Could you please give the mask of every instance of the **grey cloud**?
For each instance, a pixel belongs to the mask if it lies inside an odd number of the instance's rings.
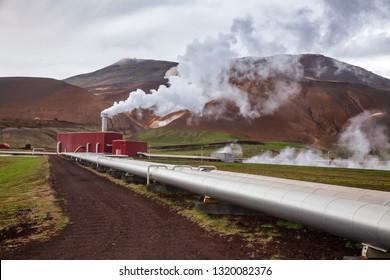
[[[326,27],[326,33],[323,38],[323,44],[326,46],[338,45],[342,42],[346,41],[360,31],[363,27],[367,27],[367,25],[374,24],[379,21],[384,21],[389,23],[388,13],[390,8],[389,1],[377,1],[355,0],[342,1],[334,0],[323,0],[325,5],[324,19],[329,21]],[[387,13],[386,17],[383,16]]]
[[[297,48],[302,50],[309,51],[317,44],[320,37],[320,29],[321,23],[320,21],[312,20],[309,18],[314,12],[310,9],[306,7],[305,8],[298,10],[295,15],[293,20],[284,25],[284,28],[289,31],[292,35],[299,39],[297,41]]]
[[[201,40],[208,36],[229,31],[237,38],[238,42],[235,47],[238,56],[266,56],[284,53],[320,53],[342,60],[362,56],[360,62],[366,57],[390,56],[390,49],[385,46],[389,43],[390,17],[390,0],[347,0],[343,1],[327,0],[313,2],[304,0],[294,2],[242,1],[238,0],[224,1],[220,0],[206,1],[197,0],[189,1],[169,0],[165,1],[123,0],[70,0],[64,1],[42,0],[27,1],[23,0],[0,0],[0,32],[2,39],[0,46],[0,76],[12,72],[17,74],[19,69],[14,61],[31,61],[31,65],[23,68],[34,70],[38,64],[44,70],[45,65],[33,63],[37,61],[66,61],[68,72],[73,62],[77,70],[88,64],[84,71],[93,69],[112,59],[111,63],[124,57],[150,58],[172,60],[176,59],[185,52],[186,46],[197,38]],[[61,66],[52,67],[47,73],[59,72]],[[78,74],[76,71],[68,74]]]
[[[339,54],[353,58],[366,57],[372,57],[379,56],[390,55],[390,48],[389,50],[390,42],[390,35],[383,33],[377,34],[371,34],[355,40],[352,40],[348,46]]]
[[[271,54],[279,53],[284,53],[288,50],[284,45],[280,43],[275,39],[269,40],[264,39],[261,33],[254,25],[254,17],[248,16],[243,18],[242,17],[234,19],[231,28],[231,33],[235,35],[241,42],[241,47],[244,47],[250,56],[265,56]]]

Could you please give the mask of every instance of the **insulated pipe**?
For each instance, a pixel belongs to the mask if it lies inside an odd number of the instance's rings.
[[[341,236],[390,251],[390,208],[384,206],[313,194],[275,187],[269,187],[217,178],[213,178],[202,174],[191,174],[178,171],[154,169],[152,173],[153,178],[159,182],[181,188],[191,192],[211,197],[251,209],[267,213],[271,215],[323,230],[336,235]]]
[[[278,178],[254,175],[232,172],[210,171],[208,175],[212,177],[237,181],[239,182],[255,184],[262,186],[276,186],[298,191],[341,198],[388,206],[390,206],[390,193],[388,192],[369,190],[332,185],[306,182],[295,180],[286,180],[279,181]],[[183,170],[183,172],[190,173],[198,172],[193,170]]]
[[[102,111],[101,115],[102,123],[102,132],[107,132],[107,125],[108,119],[108,115],[107,113],[103,113]]]
[[[187,169],[173,169],[148,168],[153,164],[144,162],[119,160],[112,158],[99,158],[99,164],[111,168],[128,172],[146,178],[148,174],[154,179],[161,183],[174,186],[198,194],[212,197],[244,207],[296,222],[357,241],[367,244],[373,247],[390,250],[390,208],[385,206],[340,198],[287,189],[277,184],[262,185],[209,176],[211,172],[194,172],[190,174]],[[97,155],[68,154],[90,162],[97,163]]]
[[[382,191],[370,190],[348,187],[325,184],[316,183],[285,179],[240,173],[223,171],[213,170],[216,167],[210,168],[212,167],[205,166],[204,168],[208,167],[208,170],[212,170],[206,174],[210,176],[247,183],[257,184],[261,186],[276,186],[288,189],[323,195],[359,201],[375,204],[390,206],[390,193]],[[186,170],[182,170],[182,172],[191,173],[195,173],[200,172],[195,169],[189,169],[188,166],[184,166]],[[139,161],[134,161],[138,164],[142,165],[159,164],[157,163],[151,163]],[[170,169],[176,169],[181,167],[179,166],[171,165],[167,164],[166,166]]]
[[[308,182],[264,176],[240,173],[214,170],[215,167],[204,166],[213,171],[207,172],[207,176],[212,177],[236,181],[244,183],[249,183],[261,186],[275,186],[287,189],[328,196],[371,203],[381,205],[390,206],[390,193],[381,191],[367,190],[356,188]],[[153,165],[162,165],[158,163],[139,161],[133,161],[127,164],[136,164],[137,168],[141,166],[145,166],[142,172],[146,173],[148,178],[149,171],[148,166]],[[185,166],[185,170],[180,170],[185,173],[200,173],[195,169],[192,170]],[[178,169],[180,166],[168,164],[164,165],[169,169]],[[94,155],[89,155],[87,160],[91,160]],[[98,162],[104,157],[99,156]],[[78,155],[78,157],[83,157],[83,155]],[[136,174],[139,176],[144,176],[142,175]]]
[[[334,185],[325,184],[321,183],[309,182],[302,181],[290,179],[278,178],[266,176],[257,175],[240,173],[225,171],[215,170],[217,171],[211,171],[216,174],[223,174],[233,176],[238,176],[246,178],[253,178],[253,179],[269,181],[280,183],[284,183],[294,185],[306,186],[318,188],[329,189],[339,191],[350,192],[365,195],[371,195],[383,197],[390,199],[390,192],[379,191],[377,190],[364,189]]]

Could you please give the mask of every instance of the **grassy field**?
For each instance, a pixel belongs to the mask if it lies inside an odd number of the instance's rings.
[[[4,249],[18,245],[33,240],[43,240],[56,233],[68,223],[68,219],[62,213],[58,206],[49,182],[50,174],[49,162],[47,157],[0,157],[0,232],[1,248]]]
[[[146,141],[152,146],[178,145],[183,144],[203,144],[217,142],[222,142],[238,140],[248,140],[247,138],[238,136],[231,134],[219,132],[213,132],[198,130],[181,130],[162,128],[157,129],[152,129],[145,131],[133,136],[132,139],[136,139]]]
[[[189,130],[175,130],[164,128],[159,128],[142,132],[130,138],[148,142],[150,153],[180,155],[182,154],[200,156],[200,155],[209,156],[213,152],[217,151],[226,145],[222,143],[237,141],[249,141],[250,139],[231,134],[216,132]],[[240,144],[243,152],[243,157],[251,157],[259,154],[267,150],[277,152],[287,147],[300,148],[304,147],[304,144],[283,142],[263,142],[265,143],[253,144]],[[221,143],[218,145],[213,145],[213,143]],[[193,145],[193,147],[184,146],[185,145]],[[164,149],[159,148],[164,145]],[[173,148],[169,148],[170,145]]]
[[[154,148],[152,144],[150,147],[150,153],[162,154],[183,155],[199,156],[203,155],[204,156],[209,156],[213,153],[225,147],[225,144],[220,144],[222,145],[209,147],[207,146],[196,146],[190,149],[186,147],[180,148],[182,147],[177,147],[169,149],[164,149]],[[275,142],[267,142],[259,144],[240,144],[243,153],[241,154],[245,158],[249,158],[260,154],[268,150],[275,152],[277,152],[284,148],[294,146],[302,149],[303,145],[302,144],[298,144]]]

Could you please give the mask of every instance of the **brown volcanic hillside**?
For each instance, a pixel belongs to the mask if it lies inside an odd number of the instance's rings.
[[[390,80],[375,74],[360,67],[348,64],[322,55],[309,54],[299,55],[299,61],[303,67],[304,75],[306,77],[326,81],[335,81],[371,85],[369,86],[390,88]]]
[[[247,120],[242,117],[237,116],[237,110],[232,106],[225,112],[225,116],[230,116],[230,120],[224,119],[216,120],[209,117],[203,117],[194,122],[188,112],[184,117],[170,123],[167,127],[178,129],[188,129],[188,122],[192,123],[192,128],[213,131],[222,131],[263,141],[280,141],[299,142],[309,144],[327,145],[335,142],[343,127],[350,118],[366,110],[371,110],[385,112],[390,112],[390,89],[377,89],[366,85],[337,82],[305,80],[301,83],[302,87],[300,93],[293,99],[278,109],[274,114],[257,118],[253,120]],[[382,124],[390,128],[389,115]]]
[[[389,116],[390,108],[390,80],[374,74],[362,68],[351,65],[320,55],[302,55],[298,56],[280,56],[265,58],[242,58],[235,61],[232,65],[231,83],[249,93],[249,97],[253,106],[261,104],[270,94],[269,89],[273,88],[277,81],[293,79],[298,79],[300,91],[272,114],[267,114],[252,120],[247,120],[239,116],[237,108],[231,104],[225,110],[222,120],[204,116],[193,122],[189,113],[183,118],[174,121],[167,126],[177,129],[188,127],[188,122],[192,123],[194,129],[223,131],[259,140],[288,141],[325,145],[336,141],[338,135],[350,118],[366,110],[385,112],[382,124],[390,128]],[[294,68],[283,65],[281,62],[298,61],[301,68],[301,73]],[[208,107],[217,106],[218,101],[208,103]],[[261,76],[263,72],[272,73],[265,79]],[[286,72],[277,72],[281,70]]]
[[[41,119],[56,119],[74,122],[100,122],[100,111],[109,105],[86,90],[55,79],[43,78],[11,77],[10,78],[0,78],[0,118],[7,119],[33,119],[37,117]]]
[[[124,100],[128,97],[129,93],[137,89],[141,89],[148,93],[152,89],[158,89],[159,86],[168,82],[164,77],[167,71],[173,67],[177,66],[176,62],[161,61],[153,60],[129,59],[122,59],[116,63],[91,73],[79,75],[65,79],[64,81],[70,84],[78,86],[87,89],[92,93],[100,96],[111,105],[116,101]]]
[[[289,79],[289,71],[276,74],[279,70],[293,66],[284,65],[297,61],[301,70],[292,70],[300,85],[300,92],[292,99],[270,115],[264,115],[253,120],[247,120],[237,115],[237,110],[234,105],[227,106],[223,119],[215,119],[205,116],[195,121],[189,113],[179,112],[174,121],[167,125],[172,128],[197,129],[228,132],[260,140],[267,140],[290,141],[308,143],[324,143],[333,142],[337,139],[337,135],[349,119],[365,110],[377,110],[390,112],[390,80],[374,74],[362,68],[320,55],[305,54],[303,55],[283,55],[263,58],[251,57],[238,59],[232,63],[232,84],[248,92],[253,104],[259,104],[266,98],[268,89],[279,79]],[[70,78],[65,81],[77,84],[86,88],[95,94],[102,94],[106,100],[117,101],[126,99],[130,91],[140,87],[146,91],[150,88],[157,88],[161,84],[165,84],[167,80],[163,78],[166,71],[177,64],[172,62],[165,62],[149,60],[126,59],[95,72]],[[138,121],[134,114],[119,114],[111,122],[114,126],[131,133],[150,128],[159,127],[159,118],[144,112],[142,120]],[[238,63],[246,67],[237,68],[248,74],[235,79],[234,69]],[[259,74],[265,71],[274,75],[263,81]],[[219,100],[208,103],[207,107],[217,106]],[[160,120],[165,121],[168,117],[164,117]]]
[[[272,114],[249,120],[237,116],[237,108],[232,104],[228,105],[223,118],[216,119],[206,116],[196,120],[187,112],[180,112],[160,119],[153,115],[143,112],[143,120],[137,120],[137,114],[125,113],[114,117],[110,122],[111,126],[132,133],[145,129],[158,127],[168,119],[175,119],[167,127],[186,129],[197,129],[228,132],[264,141],[269,140],[301,142],[310,144],[334,142],[347,121],[364,110],[375,110],[390,113],[390,80],[374,74],[361,68],[319,55],[306,54],[298,56],[285,56],[298,60],[302,68],[302,72],[299,77],[300,92]],[[112,102],[126,99],[130,91],[137,88],[142,88],[146,91],[150,88],[156,88],[167,81],[164,77],[166,71],[177,65],[177,63],[148,60],[132,60],[126,59],[95,72],[73,77],[66,80],[89,89],[95,94],[63,82],[50,79],[28,78],[0,78],[0,118],[55,118],[77,122],[94,121],[99,122],[100,111],[110,106]],[[243,78],[232,78],[231,82],[236,86],[247,91],[253,104],[260,104],[268,95],[267,91],[277,80],[290,78],[288,76],[278,75],[263,80],[257,76],[256,72],[270,66],[269,58],[255,58],[251,57],[236,60],[245,63],[255,72]],[[217,106],[219,100],[208,103],[207,108]],[[101,95],[107,102],[102,101],[97,95]],[[272,68],[266,71],[273,72]],[[385,123],[389,128],[390,124]]]

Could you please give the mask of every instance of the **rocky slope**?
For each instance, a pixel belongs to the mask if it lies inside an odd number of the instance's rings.
[[[103,101],[86,90],[79,87],[73,86],[61,81],[53,79],[44,78],[11,77],[13,78],[0,78],[0,119],[53,119],[75,122],[98,122],[100,111],[108,105]]]
[[[139,88],[145,91],[149,91],[152,89],[157,89],[159,85],[166,84],[167,79],[163,78],[168,70],[177,65],[178,64],[174,62],[151,60],[129,59],[123,59],[111,65],[91,73],[79,75],[65,79],[64,81],[70,84],[78,86],[86,89],[92,93],[101,96],[103,99],[111,104],[117,101],[123,100],[127,98],[129,93]]]

